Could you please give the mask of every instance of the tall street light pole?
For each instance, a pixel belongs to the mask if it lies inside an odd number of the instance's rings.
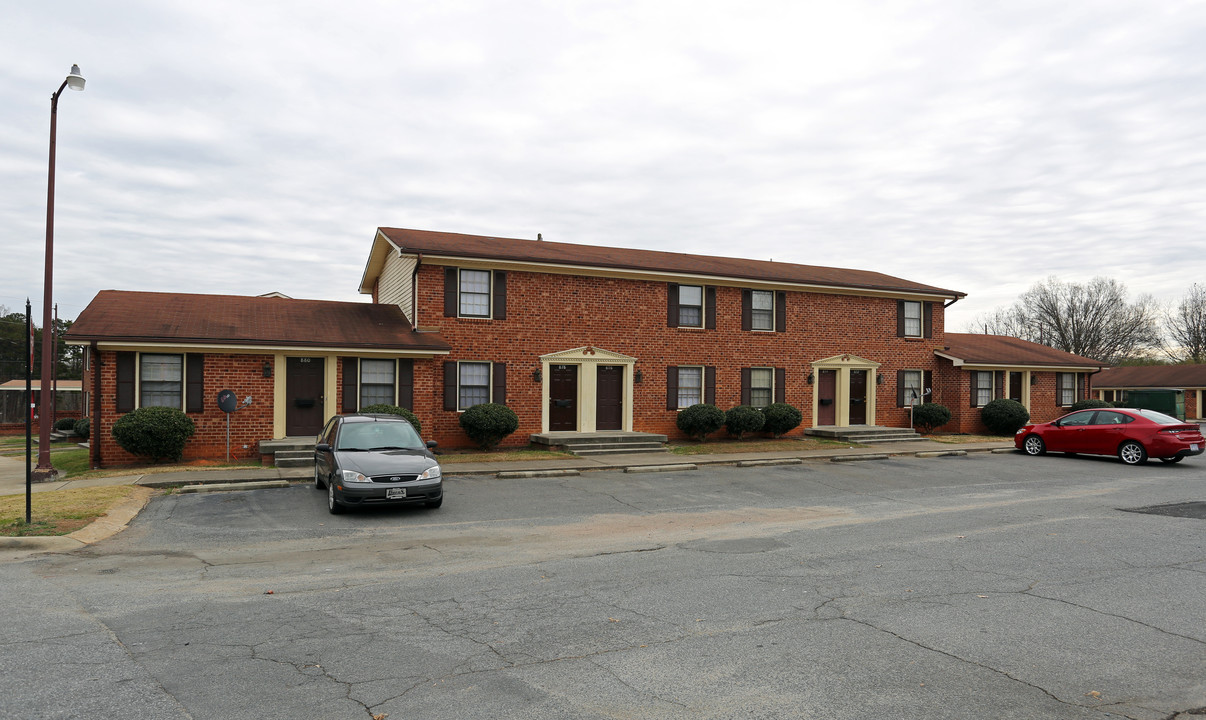
[[[52,480],[56,475],[50,456],[50,436],[53,412],[48,410],[54,405],[47,402],[47,392],[53,392],[51,380],[54,374],[54,354],[52,345],[53,325],[52,307],[53,243],[55,178],[57,108],[59,97],[66,87],[79,92],[84,90],[85,82],[78,65],[73,64],[70,72],[51,99],[51,112],[46,230],[43,325],[39,413],[39,451],[37,468],[34,474],[39,481]]]

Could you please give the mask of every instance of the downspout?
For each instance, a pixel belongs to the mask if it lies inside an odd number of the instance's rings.
[[[101,392],[101,359],[97,341],[93,340],[90,344],[89,349],[93,389],[92,396],[93,412],[89,427],[90,464],[93,469],[99,469],[102,461],[101,444],[101,411],[102,407]]]
[[[423,256],[422,253],[418,253],[415,267],[412,273],[412,301],[411,308],[413,317],[412,320],[412,332],[418,332],[418,319],[417,315],[418,311],[417,300],[417,276],[422,263]]]

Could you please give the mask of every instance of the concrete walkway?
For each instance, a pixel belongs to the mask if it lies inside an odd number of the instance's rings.
[[[501,478],[517,478],[547,475],[569,475],[592,471],[619,470],[630,472],[688,469],[709,465],[751,466],[812,461],[852,461],[878,459],[889,456],[932,456],[1013,450],[1012,438],[996,442],[956,444],[928,440],[886,443],[865,447],[832,447],[816,450],[681,455],[670,453],[639,453],[526,461],[480,462],[441,462],[445,477],[469,475],[495,475]],[[55,482],[35,483],[30,487],[34,493],[58,490],[117,485],[137,485],[141,488],[133,497],[87,527],[66,536],[15,538],[0,537],[0,549],[20,549],[36,551],[69,551],[97,541],[122,530],[138,513],[153,494],[153,488],[179,487],[186,490],[211,486],[215,489],[277,487],[300,481],[312,481],[313,470],[308,468],[286,469],[250,467],[216,470],[202,469],[157,473],[140,473],[74,480],[69,477]],[[25,456],[0,456],[0,495],[25,494]]]

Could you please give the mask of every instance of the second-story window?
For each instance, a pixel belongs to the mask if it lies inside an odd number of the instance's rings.
[[[922,306],[921,302],[905,301],[903,305],[904,309],[904,328],[906,337],[921,337],[922,333],[922,316],[921,312]]]
[[[467,317],[490,317],[490,272],[483,270],[460,269],[459,296],[459,315]]]
[[[774,322],[774,293],[770,291],[751,291],[751,325],[753,330],[773,331],[775,327]]]
[[[679,295],[678,304],[679,312],[678,325],[684,327],[703,327],[703,286],[680,285],[678,289]]]

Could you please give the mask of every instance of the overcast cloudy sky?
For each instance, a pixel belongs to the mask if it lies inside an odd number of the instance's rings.
[[[947,328],[958,331],[1050,274],[1071,282],[1107,274],[1170,303],[1206,276],[1206,3],[1168,0],[955,0],[807,2],[612,0],[606,2],[368,1],[313,2],[9,1],[0,22],[0,279],[0,304],[17,311],[30,296],[41,319],[49,97],[75,62],[88,80],[84,93],[65,92],[59,108],[55,288],[61,316],[73,319],[100,289],[115,288],[366,300],[356,292],[375,227],[391,226],[722,255],[869,269],[969,293],[948,311]]]

